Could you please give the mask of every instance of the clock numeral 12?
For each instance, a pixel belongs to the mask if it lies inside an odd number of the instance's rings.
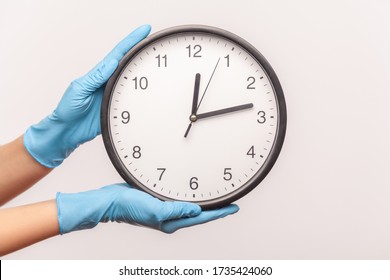
[[[186,48],[188,49],[188,53],[189,57],[191,57],[197,58],[202,57],[199,53],[201,52],[202,48],[200,45],[194,45],[192,48],[189,44]],[[191,56],[192,52],[191,54],[191,49],[193,49],[194,52],[192,56]]]

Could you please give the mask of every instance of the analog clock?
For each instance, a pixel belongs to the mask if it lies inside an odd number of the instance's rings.
[[[247,194],[261,182],[272,168],[281,150],[286,130],[286,105],[281,85],[273,69],[258,50],[240,37],[224,30],[208,26],[189,25],[170,28],[149,36],[128,52],[107,84],[102,102],[101,121],[103,140],[110,159],[121,176],[130,184],[160,199],[196,202],[204,209],[221,207]]]

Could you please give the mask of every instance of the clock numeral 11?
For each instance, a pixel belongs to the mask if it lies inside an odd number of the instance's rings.
[[[155,57],[157,59],[158,63],[158,67],[161,67],[163,64],[163,67],[167,67],[167,55],[162,56],[160,55],[159,55]]]

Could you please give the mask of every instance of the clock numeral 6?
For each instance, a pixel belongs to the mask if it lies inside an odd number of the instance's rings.
[[[135,89],[137,90],[139,88],[143,90],[147,89],[148,85],[148,79],[145,77],[141,77],[139,80],[138,77],[133,78],[135,79],[131,79],[134,81],[135,85]]]
[[[133,158],[138,159],[141,157],[141,147],[139,146],[134,146],[133,149]]]
[[[192,177],[190,180],[190,187],[192,190],[196,190],[198,187],[198,178],[196,177]]]
[[[188,56],[191,57],[198,58],[202,57],[199,53],[201,52],[202,48],[200,45],[195,45],[193,46],[189,45],[185,48],[188,49]],[[192,53],[192,49],[194,50],[193,55]]]
[[[130,119],[130,113],[127,111],[123,111],[121,115],[122,119],[122,123],[124,124],[128,124]]]
[[[231,180],[232,179],[232,175],[229,171],[232,169],[230,168],[225,168],[224,171],[224,175],[223,179],[227,181]]]

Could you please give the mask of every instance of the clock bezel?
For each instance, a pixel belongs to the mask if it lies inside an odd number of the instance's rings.
[[[268,174],[274,165],[280,153],[285,138],[287,123],[287,112],[284,94],[278,78],[274,70],[262,54],[253,46],[248,42],[240,37],[228,31],[215,27],[203,25],[183,25],[165,29],[149,36],[140,42],[129,51],[121,60],[116,70],[108,81],[104,92],[101,109],[101,128],[103,141],[107,152],[112,163],[117,171],[124,180],[131,185],[154,196],[159,199],[166,201],[173,201],[175,200],[157,193],[145,186],[134,177],[125,167],[116,151],[111,135],[110,128],[109,111],[112,94],[118,79],[130,61],[140,52],[149,45],[165,37],[185,33],[199,33],[208,34],[221,37],[238,45],[245,50],[260,64],[271,83],[275,93],[278,114],[275,140],[269,154],[261,168],[255,174],[252,178],[236,190],[228,194],[208,200],[195,202],[205,210],[219,208],[229,204],[246,195],[260,184]]]

